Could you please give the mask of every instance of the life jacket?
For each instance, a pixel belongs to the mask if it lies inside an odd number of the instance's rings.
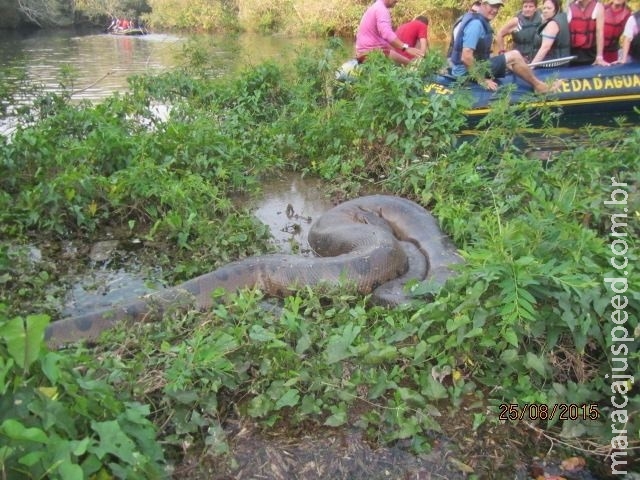
[[[479,61],[486,60],[490,58],[493,39],[493,31],[489,23],[485,17],[477,13],[469,12],[462,17],[458,31],[454,40],[450,57],[451,61],[454,65],[461,65],[462,49],[464,30],[469,23],[474,20],[479,20],[484,28],[485,35],[479,41],[474,52],[474,58]]]
[[[451,34],[446,56],[447,58],[451,58],[452,53],[455,39],[454,37],[454,33],[456,29],[463,19],[464,15],[459,16],[452,26]]]
[[[631,41],[630,45],[630,49],[629,51],[631,55],[634,59],[640,59],[640,33],[637,33]],[[640,11],[636,11],[633,16],[640,31]]]
[[[511,34],[515,49],[519,51],[525,58],[532,58],[535,54],[537,50],[534,50],[533,44],[537,29],[542,22],[541,13],[536,10],[533,16],[527,19],[521,12],[517,14],[518,22],[518,28]]]
[[[598,2],[596,0],[592,0],[583,11],[575,1],[570,4],[571,16],[571,20],[569,24],[571,39],[571,47],[574,49],[590,49],[595,47],[596,43],[595,39],[596,25],[596,20],[592,18],[593,12]]]
[[[538,27],[534,41],[535,52],[538,51],[542,43],[542,32],[549,22],[554,21],[558,24],[559,30],[553,43],[551,48],[543,60],[548,60],[566,57],[570,55],[570,36],[566,13],[562,12],[558,12],[554,17],[543,23]]]
[[[617,51],[619,47],[619,39],[624,29],[625,23],[631,14],[631,10],[626,5],[619,11],[615,11],[612,9],[610,4],[605,6],[604,17],[604,51]]]

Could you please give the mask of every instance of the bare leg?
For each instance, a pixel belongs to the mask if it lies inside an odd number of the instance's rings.
[[[531,85],[536,93],[544,93],[556,91],[559,87],[556,81],[551,87],[537,78],[518,50],[512,50],[505,53],[505,58],[507,63],[507,67],[516,75]]]
[[[391,49],[389,53],[388,57],[396,63],[402,65],[406,65],[412,61],[408,58]]]

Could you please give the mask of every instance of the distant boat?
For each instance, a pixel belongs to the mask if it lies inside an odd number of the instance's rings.
[[[129,28],[127,29],[114,29],[109,31],[108,33],[112,35],[145,35],[149,32],[146,29],[142,28]]]

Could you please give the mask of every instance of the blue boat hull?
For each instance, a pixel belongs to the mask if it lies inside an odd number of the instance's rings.
[[[558,79],[562,80],[562,86],[557,93],[540,96],[534,95],[531,87],[520,79],[511,74],[499,81],[500,87],[497,92],[492,92],[473,82],[460,87],[452,77],[438,76],[425,84],[425,91],[430,94],[452,94],[456,91],[461,90],[471,93],[473,101],[472,107],[466,112],[470,120],[476,120],[487,114],[496,100],[502,96],[500,92],[504,87],[511,86],[510,103],[526,103],[532,105],[543,104],[561,108],[564,115],[607,114],[622,114],[634,112],[634,107],[640,107],[640,63],[620,64],[607,67],[593,66],[548,68],[535,70],[536,76],[544,81]]]

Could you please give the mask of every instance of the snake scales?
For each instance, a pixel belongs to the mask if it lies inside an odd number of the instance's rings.
[[[243,288],[258,288],[270,295],[282,297],[290,290],[307,285],[336,284],[342,279],[346,279],[362,294],[372,293],[372,298],[377,304],[396,305],[407,301],[402,288],[408,279],[430,280],[437,285],[443,284],[452,274],[451,266],[462,261],[450,240],[441,232],[434,217],[418,204],[403,198],[383,195],[371,195],[344,202],[325,213],[312,225],[308,240],[318,257],[302,257],[280,254],[256,256],[233,262],[174,287],[166,289],[105,309],[59,320],[50,324],[46,332],[47,343],[53,347],[84,339],[91,340],[121,320],[141,321],[153,314],[158,314],[174,303],[185,302],[191,307],[206,309],[213,304],[212,291],[221,287],[230,293]]]

